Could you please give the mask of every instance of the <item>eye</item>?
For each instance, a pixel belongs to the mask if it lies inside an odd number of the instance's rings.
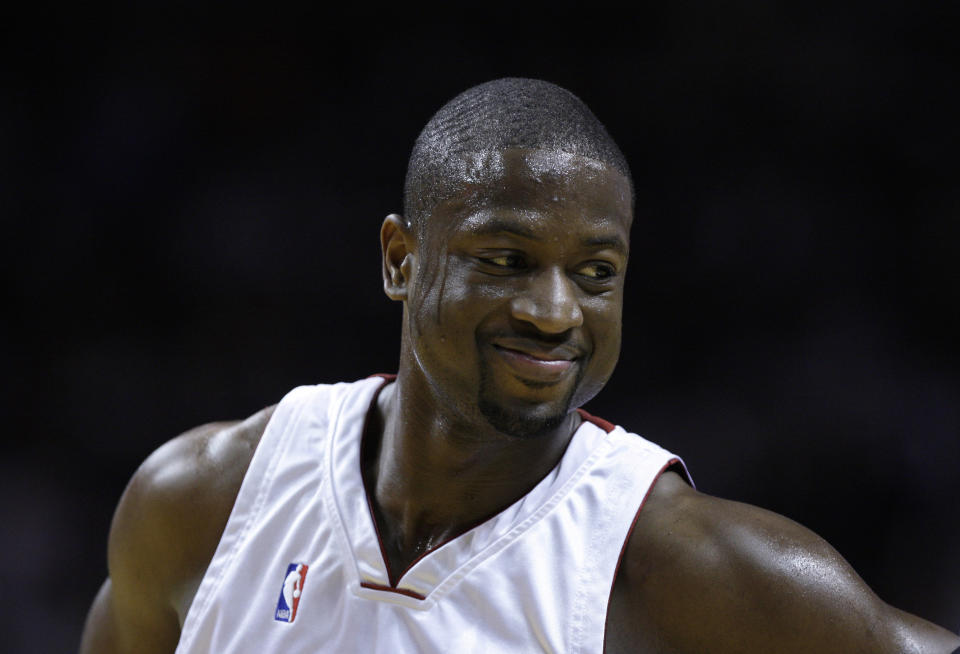
[[[478,260],[485,264],[496,268],[507,269],[522,269],[526,268],[526,264],[522,256],[515,254],[503,254],[498,256],[488,257],[480,257]]]
[[[583,275],[594,281],[603,281],[608,280],[616,276],[617,272],[613,265],[601,262],[591,262],[581,267],[578,272]]]

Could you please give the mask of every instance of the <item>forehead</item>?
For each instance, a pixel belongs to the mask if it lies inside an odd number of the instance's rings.
[[[582,229],[620,227],[628,232],[632,217],[632,196],[629,180],[613,167],[592,158],[557,151],[511,148],[473,153],[459,159],[454,192],[436,206],[427,221],[427,231],[465,229],[474,230],[483,222],[497,216],[511,215],[523,221],[529,228],[552,229],[577,226]]]

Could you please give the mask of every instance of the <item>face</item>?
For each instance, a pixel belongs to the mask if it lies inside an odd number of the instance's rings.
[[[590,400],[612,375],[620,351],[623,284],[627,264],[631,205],[628,179],[609,166],[589,158],[541,150],[509,149],[476,155],[465,161],[460,192],[438,205],[422,225],[405,265],[404,349],[408,364],[423,376],[437,401],[466,420],[482,420],[504,435],[533,438],[560,424],[570,411]]]

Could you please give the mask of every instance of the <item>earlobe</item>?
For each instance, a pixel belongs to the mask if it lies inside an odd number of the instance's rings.
[[[397,214],[389,214],[382,224],[380,236],[381,240],[384,289],[385,294],[392,300],[403,301],[407,300],[407,289],[412,265],[411,258],[414,245],[414,240],[410,227],[403,217]]]

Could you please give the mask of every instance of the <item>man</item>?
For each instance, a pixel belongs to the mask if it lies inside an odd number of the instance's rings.
[[[91,610],[81,652],[531,652],[952,652],[960,637],[882,603],[829,545],[802,527],[769,512],[695,492],[679,459],[642,438],[577,409],[603,388],[618,359],[633,199],[630,174],[621,153],[592,113],[569,92],[541,81],[508,79],[477,86],[452,100],[433,117],[416,142],[407,174],[404,217],[390,214],[381,227],[384,292],[404,305],[399,374],[344,384],[300,388],[243,422],[206,424],[171,441],[152,455],[134,476],[117,509],[109,542],[109,576]]]

